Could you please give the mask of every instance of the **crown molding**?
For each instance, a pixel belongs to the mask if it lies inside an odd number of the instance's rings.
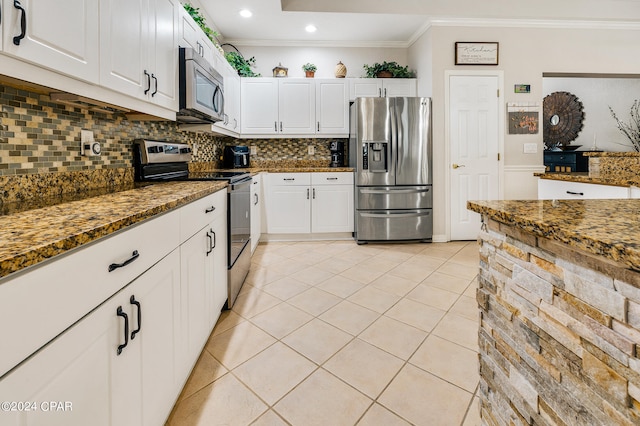
[[[321,41],[299,40],[262,40],[240,39],[225,39],[225,43],[229,43],[238,46],[276,47],[341,47],[364,48],[406,48],[409,46],[406,41],[353,41],[331,40]]]
[[[414,44],[423,34],[433,27],[463,27],[520,28],[561,29],[640,30],[640,21],[611,21],[557,20],[519,19],[490,19],[445,17],[443,18],[430,18],[405,41],[354,41],[332,40],[319,41],[301,40],[275,40],[225,39],[225,42],[236,45],[266,47],[341,47],[364,48],[407,48]]]

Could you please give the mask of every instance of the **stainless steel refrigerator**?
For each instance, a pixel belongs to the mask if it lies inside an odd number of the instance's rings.
[[[355,239],[359,244],[371,241],[432,241],[433,230],[431,98],[414,97],[392,97],[388,98],[357,98],[351,107],[349,153],[350,167],[355,167]]]

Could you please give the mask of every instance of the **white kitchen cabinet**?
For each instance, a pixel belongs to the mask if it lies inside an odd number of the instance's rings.
[[[354,195],[353,174],[344,172],[338,173],[311,173],[312,195],[312,209],[311,226],[312,232],[319,233],[326,233],[353,232],[354,228]]]
[[[629,198],[633,199],[637,199],[640,198],[640,188],[635,186],[631,186],[629,190]]]
[[[538,199],[619,199],[630,198],[629,188],[616,186],[594,184],[546,179],[538,179]]]
[[[251,135],[307,135],[316,133],[315,93],[315,86],[312,79],[244,78],[242,82],[241,95],[241,124],[242,134]]]
[[[254,252],[259,242],[261,234],[262,210],[263,206],[262,183],[262,174],[260,173],[253,176],[251,188],[251,212],[250,210],[251,218],[251,252]]]
[[[413,97],[417,95],[417,79],[390,78],[386,79],[370,78],[355,78],[349,79],[350,89],[350,99],[353,100],[358,97]]]
[[[58,1],[40,0],[22,0],[18,2],[4,0],[2,10],[3,52],[40,66],[92,83],[98,83],[100,66],[99,49],[99,13],[98,2],[94,0],[62,0]]]
[[[206,35],[195,21],[185,9],[180,5],[179,16],[179,28],[178,32],[179,36],[178,45],[181,47],[191,47],[210,63],[215,67],[214,58],[214,50],[215,48],[212,42]]]
[[[242,78],[241,83],[241,134],[278,134],[278,123],[279,119],[278,108],[278,81],[270,78]]]
[[[222,190],[182,208],[180,219],[181,233],[187,240],[180,245],[180,253],[182,293],[182,329],[184,355],[183,374],[187,374],[197,359],[216,321],[227,298],[226,217],[227,196],[226,191]],[[182,232],[185,228],[191,229],[196,226],[201,226],[204,221],[204,225],[192,236],[188,236],[192,231]]]
[[[236,70],[229,65],[224,58],[220,58],[220,64],[217,70],[222,74],[224,81],[224,120],[213,123],[212,131],[224,134],[230,136],[237,136],[240,134],[241,110],[241,86],[240,78]]]
[[[315,82],[316,94],[316,105],[315,109],[316,113],[316,133],[328,135],[343,135],[347,136],[349,133],[349,87],[346,79],[317,79]]]
[[[353,174],[341,172],[335,173],[269,173],[266,200],[266,215],[267,233],[272,234],[341,233],[346,232],[353,232]]]
[[[177,251],[173,251],[153,267],[15,369],[0,380],[0,398],[4,401],[33,401],[36,409],[2,412],[2,425],[97,425],[126,424],[155,425],[164,423],[179,392],[176,357],[180,327],[179,258]],[[50,412],[50,401],[61,402],[66,412]]]
[[[178,79],[177,30],[179,21],[178,17],[181,6],[178,0],[102,0],[100,4],[100,55],[102,63],[100,69],[100,84],[108,88],[178,111]]]

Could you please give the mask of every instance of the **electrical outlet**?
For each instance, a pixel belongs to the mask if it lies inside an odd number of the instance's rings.
[[[250,148],[250,155],[257,155],[258,149],[257,151],[257,146],[253,145],[251,145]]]
[[[537,145],[536,143],[525,143],[523,146],[523,152],[526,153],[536,153],[538,152]]]
[[[314,155],[315,153],[315,147],[313,146],[308,146],[308,154],[310,155]]]
[[[192,150],[192,155],[195,156],[197,155],[198,148],[198,144],[197,143],[193,143]]]

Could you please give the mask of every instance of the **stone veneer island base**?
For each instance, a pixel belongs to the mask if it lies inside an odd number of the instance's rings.
[[[484,226],[479,236],[480,260],[477,299],[480,309],[479,350],[481,415],[485,425],[639,425],[640,419],[640,272],[640,204],[638,200],[584,200],[548,201],[488,201],[470,202],[467,208],[482,214]]]

